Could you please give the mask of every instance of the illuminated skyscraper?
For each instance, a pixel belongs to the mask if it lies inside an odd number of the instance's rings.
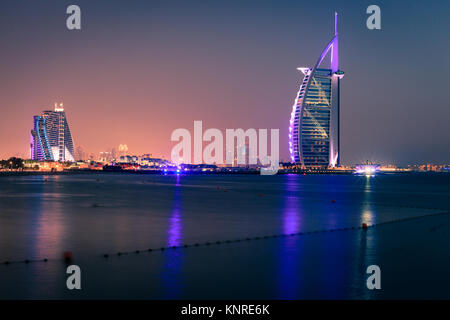
[[[74,147],[71,134],[62,103],[55,105],[54,111],[46,110],[39,116],[34,116],[34,126],[31,132],[31,142],[30,149],[31,159],[42,161],[48,160],[61,161],[74,161]]]
[[[289,148],[292,161],[308,167],[334,167],[339,165],[339,92],[340,80],[344,74],[339,68],[338,43],[337,20],[337,13],[335,13],[335,34],[332,40],[327,45],[313,68],[297,68],[304,73],[304,78],[294,103],[290,121],[289,132]],[[321,68],[321,65],[327,54],[330,58],[330,68]]]

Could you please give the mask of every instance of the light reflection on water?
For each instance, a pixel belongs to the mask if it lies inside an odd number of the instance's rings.
[[[305,176],[291,175],[270,177],[250,176],[140,176],[110,174],[106,175],[52,176],[46,177],[23,177],[0,179],[0,261],[50,258],[60,258],[63,251],[71,250],[88,270],[101,254],[140,249],[178,246],[200,242],[226,240],[271,234],[287,234],[325,229],[358,226],[436,212],[429,210],[399,207],[414,204],[427,207],[445,206],[450,192],[448,184],[426,180],[421,184],[415,184],[408,176],[371,178],[350,176]],[[138,269],[137,263],[141,260],[145,273],[140,269],[129,276],[131,281],[142,281],[148,289],[137,298],[189,298],[191,294],[202,296],[203,292],[220,297],[218,290],[272,298],[294,299],[303,298],[344,298],[349,297],[370,298],[375,295],[362,286],[366,277],[365,271],[368,265],[375,263],[382,252],[379,247],[380,238],[371,231],[366,233],[345,232],[330,234],[326,233],[302,237],[287,237],[256,242],[186,249],[168,249],[162,252],[109,261],[96,267],[103,268],[120,264],[121,268]],[[63,266],[49,263],[29,265],[24,278],[16,265],[6,269],[0,266],[0,280],[19,297],[44,297],[48,294],[64,294],[64,274],[55,281],[53,274],[63,270]],[[203,277],[207,273],[222,285],[212,289]],[[252,285],[244,288],[234,287],[248,278],[252,278]],[[200,279],[199,288],[193,288],[191,278]],[[98,270],[95,279],[100,287],[102,270]],[[92,289],[98,298],[104,297],[104,291]],[[422,190],[428,195],[425,200],[415,195]],[[23,278],[24,286],[16,286],[16,278]],[[256,262],[257,267],[251,270],[246,268]],[[113,279],[117,274],[108,275]]]
[[[294,279],[298,279],[298,274],[302,272],[303,258],[295,259],[293,256],[296,252],[291,248],[296,245],[298,241],[292,237],[288,237],[285,242],[280,242],[280,246],[277,249],[278,253],[277,292],[277,298],[282,299],[292,299],[292,297],[298,296],[297,290],[302,287],[302,283],[296,283]],[[283,226],[283,234],[292,234],[300,231],[301,217],[300,209],[297,197],[290,196],[286,196],[282,214]],[[285,190],[286,194],[287,192],[298,190],[298,182],[294,175],[288,175],[286,179]],[[297,248],[297,252],[301,253],[303,252],[302,248]]]

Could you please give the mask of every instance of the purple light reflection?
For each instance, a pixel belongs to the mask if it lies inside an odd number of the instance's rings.
[[[283,222],[283,234],[289,234],[299,232],[300,226],[300,216],[298,211],[299,209],[298,199],[293,193],[298,190],[297,185],[296,176],[287,176],[286,195],[285,209],[284,209],[282,218]]]

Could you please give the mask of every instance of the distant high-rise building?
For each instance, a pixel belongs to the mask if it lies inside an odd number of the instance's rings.
[[[125,144],[120,144],[118,149],[119,151],[119,157],[122,156],[123,156],[127,155],[128,149],[127,145]]]
[[[344,74],[339,68],[338,43],[337,18],[337,13],[335,13],[335,34],[324,50],[313,68],[297,68],[304,73],[304,78],[296,98],[291,115],[289,130],[289,148],[292,161],[308,167],[334,167],[339,165],[339,143],[339,112],[340,107],[339,102],[340,80]],[[330,57],[330,68],[319,68],[328,53]]]
[[[34,126],[31,132],[31,138],[30,153],[31,159],[42,161],[50,160],[59,161],[74,161],[74,147],[72,138],[63,105],[62,103],[55,105],[54,111],[47,110],[43,111],[42,115],[34,116]]]

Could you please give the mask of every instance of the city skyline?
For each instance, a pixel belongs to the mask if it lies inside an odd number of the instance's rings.
[[[342,86],[341,143],[342,164],[356,164],[366,160],[404,165],[411,163],[446,163],[450,157],[450,150],[442,147],[450,144],[449,128],[446,123],[450,113],[446,96],[449,44],[442,41],[449,26],[445,13],[450,5],[443,1],[434,1],[428,4],[413,2],[407,5],[388,3],[382,5],[382,29],[369,31],[365,26],[365,5],[325,2],[321,7],[304,2],[287,1],[280,4],[269,1],[242,3],[236,2],[222,3],[216,2],[206,7],[195,1],[188,5],[181,2],[165,3],[136,1],[134,5],[126,7],[119,2],[78,2],[83,12],[82,31],[68,31],[65,27],[65,3],[54,3],[43,1],[37,4],[18,1],[0,4],[0,18],[3,71],[0,78],[3,93],[0,102],[0,158],[18,155],[27,156],[29,147],[29,118],[55,101],[64,101],[76,145],[84,148],[88,154],[101,152],[121,144],[127,144],[131,153],[170,157],[170,132],[176,128],[186,127],[195,120],[203,120],[208,127],[225,128],[280,128],[280,159],[288,159],[288,116],[292,106],[292,98],[298,90],[299,80],[295,67],[316,59],[331,28],[330,15],[335,11],[340,12],[340,38],[341,65],[350,76]],[[420,72],[424,67],[433,83],[424,83]],[[230,25],[223,16],[232,16],[234,23]],[[419,18],[421,27],[415,26]]]
[[[54,111],[50,110],[43,110],[42,115],[34,116],[33,120],[34,127],[31,131],[30,156],[31,160],[47,161],[51,160],[56,161],[75,161],[74,145],[68,122],[65,113],[63,103],[55,103],[54,107]]]

